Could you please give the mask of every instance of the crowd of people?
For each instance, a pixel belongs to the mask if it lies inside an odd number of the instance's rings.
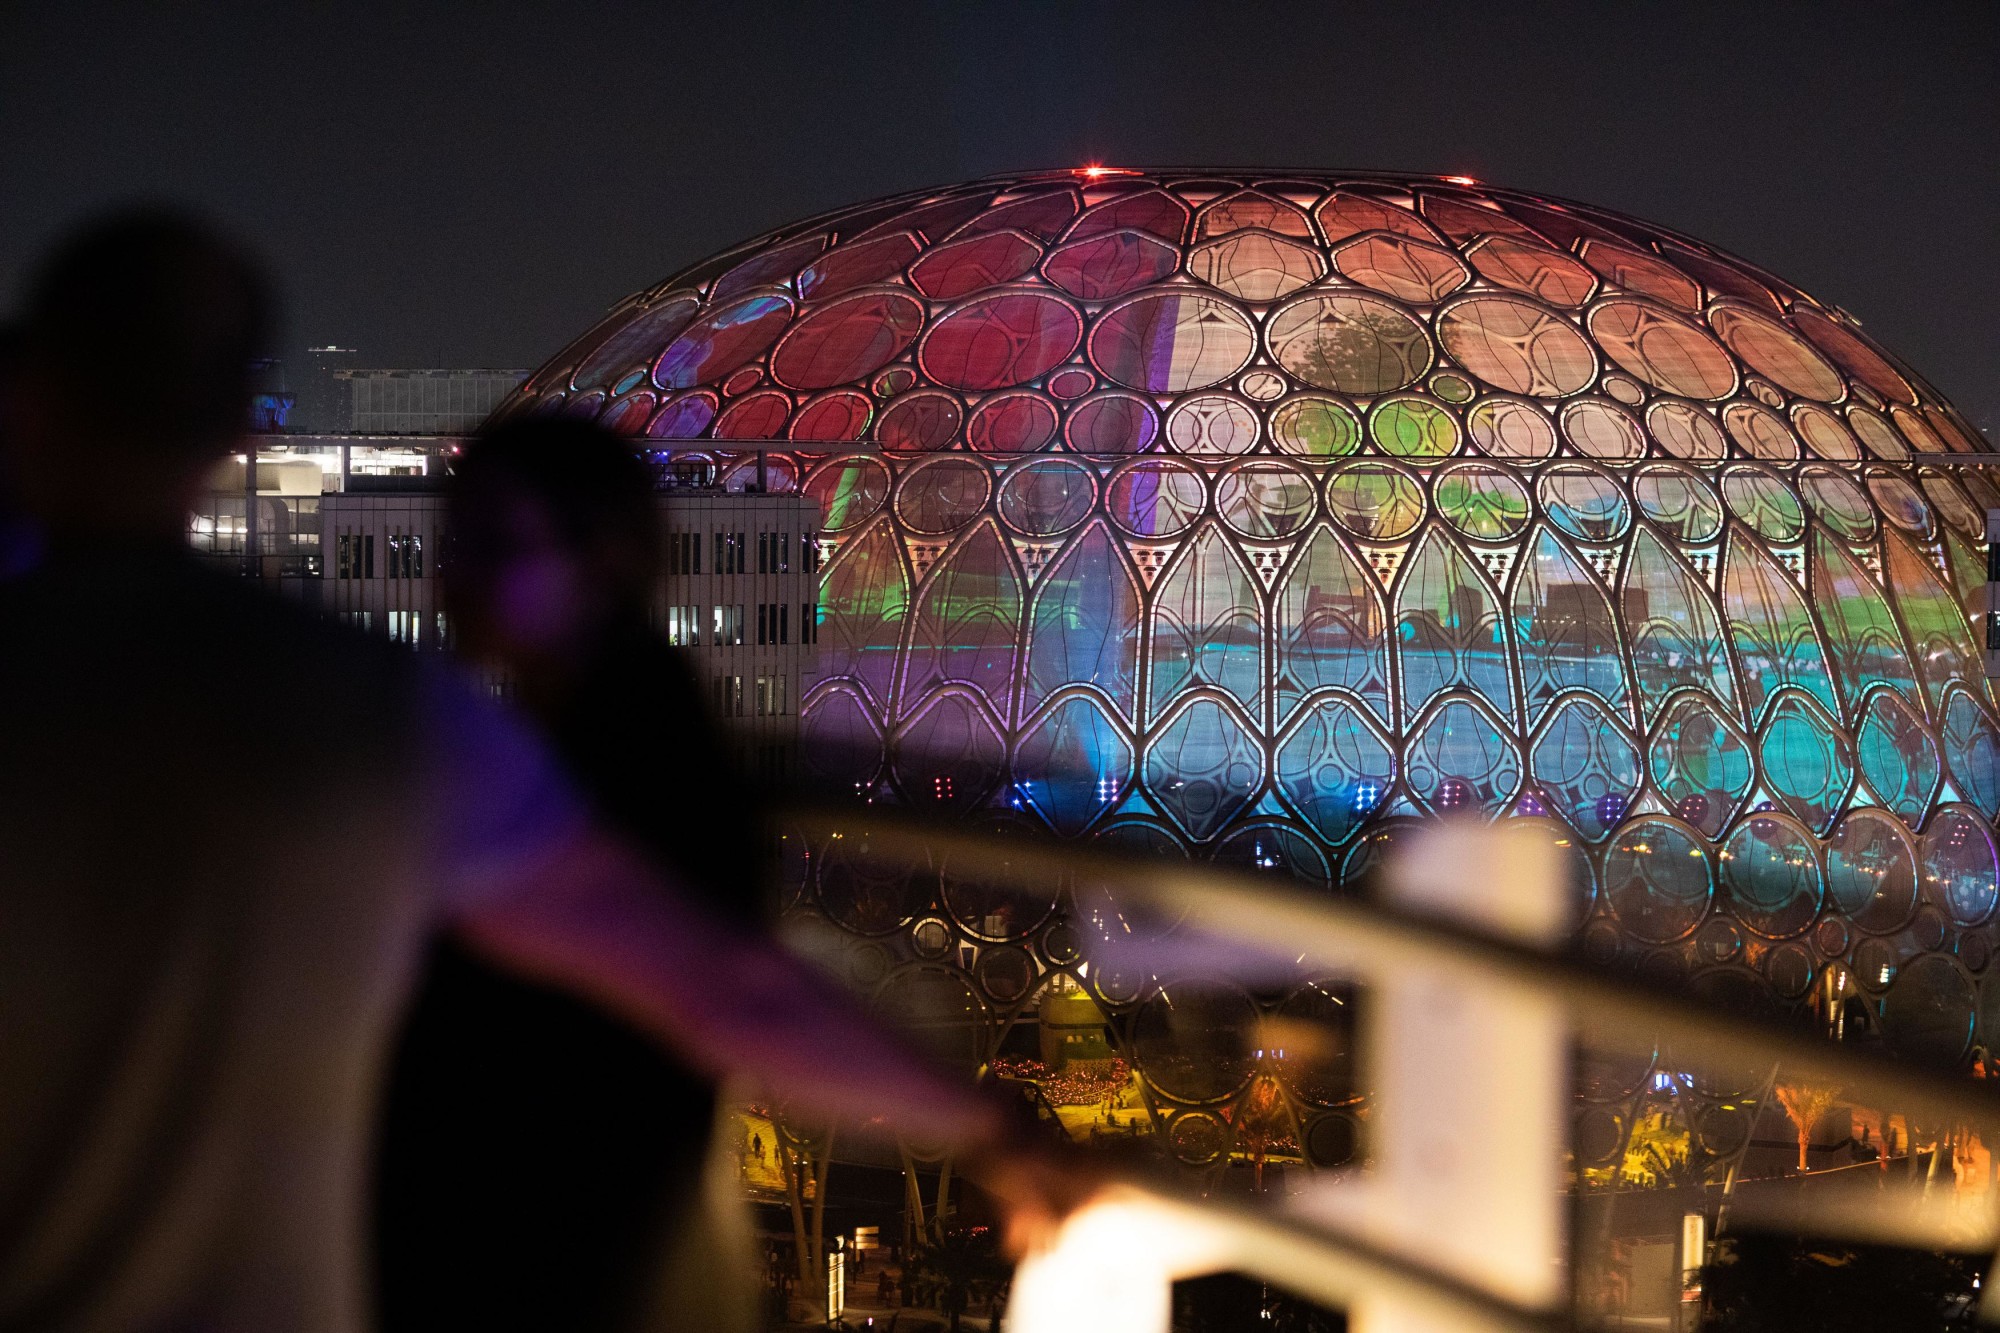
[[[251,362],[270,340],[273,301],[259,269],[230,241],[190,218],[140,211],[81,228],[39,266],[0,348],[0,1078],[0,1328],[156,1333],[398,1328],[731,1329],[755,1319],[755,1265],[746,1233],[725,1223],[712,1124],[719,1080],[747,1079],[801,1111],[956,1143],[1024,1243],[1075,1200],[1080,1178],[1025,1141],[1001,1103],[935,1074],[769,941],[752,865],[757,798],[731,771],[684,670],[644,618],[659,547],[648,475],[622,446],[587,425],[536,420],[502,427],[472,445],[452,481],[446,597],[466,655],[513,682],[510,707],[473,688],[469,674],[372,640],[251,584],[199,570],[183,550],[184,517],[215,465],[241,446]]]

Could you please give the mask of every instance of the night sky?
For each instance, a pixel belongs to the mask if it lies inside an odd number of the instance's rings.
[[[1675,227],[1746,256],[1855,314],[1993,435],[2000,422],[2000,5],[1379,5],[881,3],[469,6],[410,14],[401,5],[109,6],[11,5],[0,50],[0,300],[12,308],[24,267],[64,224],[100,206],[141,197],[176,199],[208,211],[262,248],[287,291],[290,347],[338,341],[377,365],[534,366],[622,295],[715,250],[796,217],[877,195],[1009,169],[1089,163],[1357,167],[1444,172],[1591,201]]]

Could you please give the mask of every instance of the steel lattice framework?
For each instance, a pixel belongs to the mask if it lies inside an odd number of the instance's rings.
[[[710,440],[730,485],[755,474],[730,439],[794,442],[766,459],[773,486],[801,486],[821,503],[825,556],[820,667],[802,709],[806,756],[832,782],[915,807],[1274,871],[1330,887],[1358,879],[1415,817],[1451,810],[1539,820],[1571,851],[1586,901],[1583,947],[1747,1006],[1797,1003],[1834,978],[1896,1039],[1956,1059],[2000,1012],[1992,955],[2000,739],[1965,609],[1984,580],[1983,514],[2000,496],[1975,470],[1911,466],[1911,456],[1980,450],[1962,416],[1836,307],[1693,239],[1599,209],[1456,180],[1385,175],[1096,170],[1015,175],[870,203],[779,229],[640,292],[530,379],[503,411],[580,413],[633,437]],[[980,1010],[1007,1010],[1077,955],[1055,890],[1034,910],[953,876],[871,875],[831,847],[813,856],[819,905],[844,928],[885,940],[882,968],[978,945],[977,966],[940,971]],[[1252,1062],[1147,1060],[1167,1097],[1209,1103],[1245,1087]],[[1145,1005],[1144,989],[1105,970],[1088,984],[1114,1014]]]

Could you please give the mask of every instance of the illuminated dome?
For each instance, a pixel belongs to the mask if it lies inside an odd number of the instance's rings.
[[[788,440],[769,476],[820,501],[826,552],[818,675],[801,707],[805,754],[827,777],[888,800],[1269,869],[1328,886],[1357,878],[1408,818],[1452,810],[1548,820],[1591,885],[1585,948],[1751,999],[1797,1002],[1841,959],[1891,1035],[1955,1056],[1970,1042],[1993,936],[2000,739],[1964,608],[1983,581],[1982,511],[2000,498],[1973,468],[1916,467],[1911,457],[1982,448],[1959,414],[1840,310],[1700,241],[1597,209],[1452,179],[1392,175],[1095,170],[1003,177],[861,205],[781,229],[640,292],[525,384],[512,409],[587,414],[628,435],[708,441],[732,485],[755,473],[728,440]],[[820,886],[825,910],[854,931],[885,935],[935,911],[972,939],[1027,938],[1044,922],[838,875]]]

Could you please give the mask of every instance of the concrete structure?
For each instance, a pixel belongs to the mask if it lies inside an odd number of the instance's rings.
[[[322,605],[358,627],[420,650],[441,650],[451,643],[438,577],[444,542],[444,507],[438,477],[351,477],[348,490],[323,496],[319,507]]]
[[[345,369],[333,371],[336,403],[345,403],[345,417],[334,422],[336,429],[363,434],[462,434],[472,431],[525,377],[526,372],[500,369]]]

